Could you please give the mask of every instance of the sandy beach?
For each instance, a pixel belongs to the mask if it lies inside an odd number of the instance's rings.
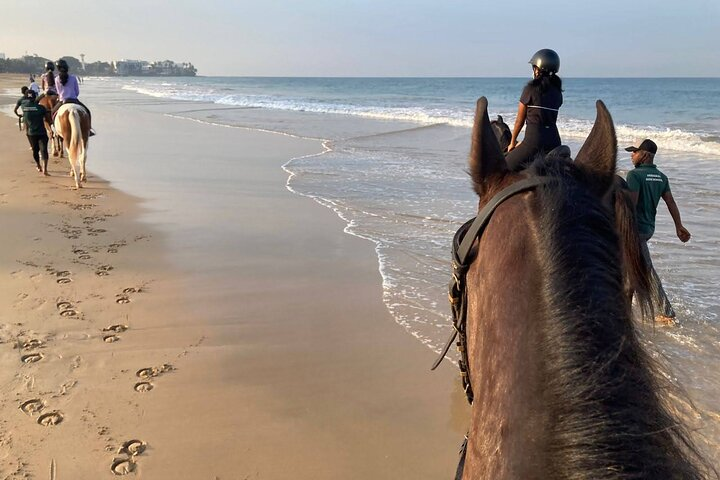
[[[89,144],[87,188],[72,191],[67,161],[50,159],[50,178],[36,173],[27,142],[11,118],[0,116],[0,166],[0,223],[4,228],[0,266],[0,479],[110,479],[114,473],[149,479],[433,479],[451,477],[468,415],[453,365],[448,362],[437,372],[428,371],[435,355],[396,324],[382,301],[382,290],[373,243],[343,233],[344,222],[331,211],[286,189],[287,173],[280,167],[291,158],[322,151],[321,142],[245,129],[230,129],[105,105],[92,110],[99,133]],[[114,187],[115,178],[101,178],[92,172],[95,161],[136,169],[144,163],[184,158],[201,172],[203,157],[228,155],[228,161],[245,172],[244,180],[233,186],[233,219],[242,234],[227,235],[223,249],[208,257],[183,247],[183,238],[148,220],[148,208],[141,199]],[[21,76],[0,76],[0,89],[20,87]],[[190,216],[223,215],[221,210],[186,213]],[[168,223],[183,221],[168,213]],[[233,265],[232,277],[222,266]]]

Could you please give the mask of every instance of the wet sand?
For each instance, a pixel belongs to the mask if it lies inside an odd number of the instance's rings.
[[[344,223],[327,209],[287,191],[282,166],[289,158],[321,151],[319,142],[248,130],[220,128],[177,119],[105,108],[92,111],[103,127],[89,145],[87,188],[72,191],[66,160],[50,162],[50,178],[36,173],[26,141],[11,118],[0,116],[0,166],[0,223],[4,228],[0,262],[0,478],[105,478],[132,468],[135,477],[151,479],[322,479],[443,478],[452,476],[467,415],[453,365],[446,363],[437,373],[428,371],[434,355],[395,323],[382,302],[381,280],[372,243],[342,233]],[[143,200],[124,193],[93,173],[94,154],[109,162],[156,162],[161,152],[198,159],[230,151],[248,175],[238,187],[234,205],[244,234],[228,238],[223,249],[201,254],[184,247],[180,228],[153,225]],[[20,87],[21,77],[0,76],[0,89]],[[144,442],[144,447],[122,446],[133,439]],[[215,268],[225,257],[234,269]]]

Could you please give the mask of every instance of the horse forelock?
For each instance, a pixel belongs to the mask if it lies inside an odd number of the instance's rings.
[[[554,419],[547,441],[547,465],[549,478],[623,479],[628,478],[702,478],[690,457],[697,453],[687,433],[659,396],[659,381],[657,367],[640,344],[631,318],[630,305],[623,291],[623,273],[618,240],[611,213],[581,181],[582,175],[570,161],[545,161],[540,159],[535,161],[528,174],[554,177],[557,181],[550,187],[538,189],[536,193],[538,217],[537,253],[542,277],[541,299],[543,318],[535,327],[542,329],[540,346],[544,378],[542,382],[549,415]]]

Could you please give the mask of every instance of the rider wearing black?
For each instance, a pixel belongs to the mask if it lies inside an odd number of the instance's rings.
[[[521,95],[518,107],[518,112],[506,158],[509,169],[515,171],[521,170],[527,166],[538,153],[545,154],[562,144],[556,124],[559,110],[563,102],[562,87],[562,81],[557,74],[560,66],[560,59],[555,51],[548,49],[542,49],[535,53],[529,62],[533,68],[533,78],[525,87]],[[526,128],[524,140],[516,148],[518,136],[524,124]]]
[[[51,61],[47,61],[45,67],[46,71],[41,77],[41,88],[42,92],[37,99],[38,103],[45,95],[57,95],[55,84],[55,77],[54,73],[55,67],[54,63]]]

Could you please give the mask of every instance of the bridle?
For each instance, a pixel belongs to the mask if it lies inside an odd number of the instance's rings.
[[[531,177],[516,182],[497,193],[480,211],[476,217],[463,224],[454,236],[452,244],[452,257],[453,273],[449,288],[449,297],[453,318],[453,331],[431,369],[435,370],[445,357],[456,337],[459,339],[456,344],[461,357],[459,363],[463,387],[470,404],[473,404],[473,391],[470,383],[467,344],[467,305],[466,278],[467,272],[474,258],[469,258],[469,253],[476,239],[481,237],[492,215],[498,206],[511,197],[519,193],[533,189],[539,186],[548,184],[553,179],[546,177]]]

